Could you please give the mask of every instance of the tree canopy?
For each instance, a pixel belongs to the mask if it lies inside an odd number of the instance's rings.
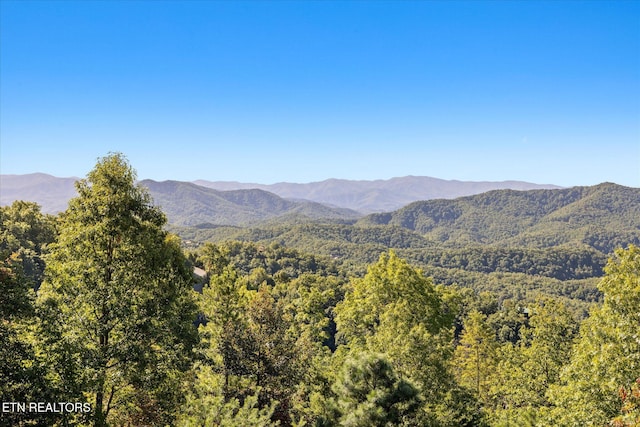
[[[397,213],[368,218],[402,223],[395,225],[282,222],[269,227],[232,231],[245,241],[212,241],[200,246],[183,243],[168,231],[165,215],[136,180],[135,171],[121,153],[101,158],[86,178],[77,183],[77,197],[71,200],[67,210],[56,216],[43,215],[38,204],[20,201],[0,209],[0,394],[4,402],[74,402],[90,410],[37,413],[2,410],[0,425],[189,426],[434,426],[640,426],[640,310],[640,249],[632,244],[617,250],[605,266],[606,254],[598,249],[626,239],[605,227],[597,234],[598,222],[589,225],[589,214],[601,222],[607,207],[625,214],[611,222],[634,228],[636,219],[626,210],[632,190],[608,186],[531,194],[498,192],[448,203],[417,204]],[[455,242],[437,242],[432,239],[456,221],[473,226],[488,226],[473,236],[451,229]],[[567,245],[546,245],[556,237],[542,225],[554,223]],[[509,231],[534,218],[540,226],[515,236]],[[514,246],[480,244],[475,238],[500,239],[501,232]],[[527,210],[514,224],[504,224],[504,217]],[[496,208],[492,218],[482,214],[485,205]],[[404,227],[429,230],[424,236]],[[588,214],[575,213],[575,206],[583,207]],[[518,246],[527,238],[538,243]],[[550,206],[536,206],[547,197]]]
[[[166,221],[161,211],[153,206],[146,191],[135,185],[135,172],[121,154],[113,154],[101,159],[85,180],[77,182],[78,197],[70,201],[68,209],[61,215],[60,234],[56,243],[52,245],[48,261],[46,278],[39,292],[38,301],[42,321],[41,332],[50,346],[47,351],[55,350],[58,357],[65,357],[65,369],[76,368],[75,376],[62,378],[76,382],[76,388],[90,398],[93,405],[91,421],[96,426],[125,423],[151,423],[170,422],[181,399],[180,393],[181,373],[190,369],[191,349],[198,339],[194,324],[196,308],[192,293],[192,275],[177,240],[161,229]]]

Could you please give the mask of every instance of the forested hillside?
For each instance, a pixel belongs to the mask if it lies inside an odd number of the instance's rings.
[[[78,194],[58,216],[42,214],[38,204],[20,201],[0,209],[0,392],[3,402],[0,425],[199,426],[633,426],[640,424],[640,343],[637,339],[640,299],[640,248],[624,238],[638,232],[637,191],[609,184],[551,192],[499,192],[432,205],[416,204],[386,217],[372,216],[357,225],[302,221],[269,224],[253,228],[201,226],[196,228],[169,226],[164,212],[154,203],[147,188],[136,184],[135,171],[121,154],[105,156],[76,188]],[[548,234],[557,233],[559,245],[523,239],[524,235],[542,236],[544,222],[560,224]],[[589,242],[582,233],[591,226],[602,231],[598,245]],[[450,238],[438,241],[429,233],[450,223]],[[27,410],[29,402],[43,402],[43,410]],[[265,204],[283,203],[260,191]],[[464,229],[482,224],[474,238]],[[428,228],[431,216],[441,224]],[[181,242],[171,229],[189,239]]]
[[[245,216],[224,215],[230,211],[212,209],[211,204],[220,203],[219,196],[229,202],[222,192],[239,195],[246,193],[240,208],[251,208],[251,201],[257,201],[260,212],[256,218],[262,218],[268,213],[270,217],[278,215],[278,211],[269,212],[270,203],[265,205],[255,190],[262,190],[290,201],[309,202],[303,205],[304,214],[313,218],[335,217],[336,211],[352,219],[355,210],[359,216],[372,212],[382,212],[398,209],[414,201],[441,198],[449,199],[499,189],[525,190],[539,188],[561,188],[553,185],[542,185],[517,181],[490,182],[450,181],[428,177],[407,176],[387,180],[361,181],[334,179],[304,184],[283,182],[269,185],[253,183],[197,181],[192,183],[173,181],[156,182],[151,180],[144,180],[155,198],[167,203],[166,211],[172,223],[198,224],[197,220],[189,215],[210,214],[219,221],[215,224],[236,224],[247,221]],[[40,204],[44,212],[57,213],[65,209],[67,202],[76,195],[74,185],[75,178],[59,178],[44,174],[38,173],[23,175],[0,175],[0,205],[7,205],[16,200],[30,200]],[[191,203],[208,205],[199,210],[185,210],[175,202],[180,198]],[[276,202],[271,207],[282,208],[282,202]],[[250,220],[256,219],[255,212],[249,215]],[[325,205],[323,209],[318,204]]]
[[[351,209],[364,213],[379,212],[394,210],[414,201],[442,198],[450,199],[500,189],[528,190],[546,188],[561,188],[553,185],[544,185],[518,181],[488,182],[480,182],[448,180],[422,176],[407,176],[393,178],[386,180],[358,181],[339,179],[329,179],[324,181],[301,184],[283,182],[269,185],[232,182],[215,182],[200,180],[194,183],[211,188],[221,190],[252,189],[256,188],[272,192],[284,198],[303,199]]]
[[[364,274],[366,265],[373,263],[381,253],[391,249],[443,283],[465,286],[481,291],[489,290],[504,298],[530,295],[540,292],[582,301],[598,300],[596,281],[603,273],[603,267],[615,248],[640,243],[640,189],[606,183],[595,186],[564,189],[520,191],[502,190],[451,200],[434,200],[413,203],[395,212],[369,215],[352,225],[317,221],[296,221],[265,223],[252,227],[169,227],[194,248],[205,241],[218,242],[237,240],[255,242],[265,245],[274,243],[329,257],[353,274]]]
[[[591,187],[575,187],[567,189],[519,191],[500,190],[454,200],[434,200],[413,203],[395,212],[370,215],[360,220],[359,224],[394,225],[415,231],[429,240],[455,246],[474,244],[499,244],[509,246],[549,247],[563,244],[586,245],[607,253],[626,242],[640,244],[640,189],[625,187],[609,183]]]
[[[150,180],[144,180],[139,184],[149,189],[155,203],[163,209],[170,223],[177,225],[248,225],[283,216],[287,217],[298,216],[310,219],[317,219],[354,220],[362,215],[349,209],[331,208],[315,202],[286,200],[272,193],[257,189],[230,191],[219,191],[184,182],[172,181],[157,182]]]

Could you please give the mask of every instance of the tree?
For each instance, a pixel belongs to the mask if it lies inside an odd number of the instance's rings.
[[[229,266],[221,268],[221,274],[212,274],[210,278],[210,285],[204,288],[201,300],[201,308],[207,323],[201,327],[202,345],[202,352],[209,366],[214,366],[217,371],[221,371],[223,377],[221,393],[227,400],[245,395],[246,391],[238,377],[247,376],[251,372],[249,359],[255,345],[249,331],[245,313],[248,305],[248,296],[241,283],[235,270]]]
[[[581,425],[604,425],[619,414],[622,403],[619,393],[620,388],[628,390],[632,388],[640,370],[640,339],[638,335],[640,320],[640,248],[630,245],[627,250],[620,249],[615,252],[616,257],[610,260],[605,269],[606,275],[599,284],[599,288],[604,294],[603,305],[593,310],[590,317],[582,322],[579,337],[570,363],[562,373],[559,387],[552,387],[551,394],[552,400],[557,406],[554,423],[558,425],[576,426]]]
[[[31,288],[37,290],[43,279],[45,267],[44,256],[47,251],[47,246],[56,239],[55,221],[52,216],[41,214],[40,206],[33,202],[15,201],[10,206],[0,207],[0,259],[10,264],[12,269],[19,269],[21,274]]]
[[[498,344],[493,330],[487,325],[485,316],[477,311],[472,311],[465,320],[460,342],[455,351],[453,363],[456,370],[459,383],[474,392],[477,399],[483,402],[487,402],[492,377],[495,373],[497,365],[497,352]]]
[[[212,243],[207,243],[200,249],[198,259],[202,264],[207,272],[212,275],[219,275],[223,273],[224,268],[230,264],[228,257],[229,248],[217,246]]]
[[[239,397],[229,397],[224,394],[225,385],[221,374],[217,373],[210,365],[197,363],[194,370],[195,376],[193,380],[191,389],[187,393],[186,403],[177,419],[177,425],[185,427],[210,426],[229,427],[243,426],[266,427],[279,425],[279,423],[270,421],[277,403],[276,401],[271,402],[269,406],[262,408],[258,407],[258,398],[259,388],[255,393],[244,396],[241,403]]]
[[[211,274],[210,285],[203,290],[202,309],[208,322],[202,328],[203,345],[202,352],[204,361],[196,371],[196,380],[190,394],[208,399],[220,400],[225,407],[239,411],[241,406],[254,415],[269,413],[273,421],[285,426],[292,424],[292,399],[297,385],[301,382],[303,373],[300,351],[290,316],[286,313],[284,300],[277,301],[268,285],[262,284],[257,291],[249,289],[246,276],[241,278],[233,267],[218,265],[220,274]],[[197,398],[191,398],[186,408],[187,412],[208,419],[213,416],[214,408],[202,408]],[[246,399],[256,399],[252,407],[245,407]],[[211,246],[204,253],[210,253]]]
[[[16,201],[10,206],[0,207],[0,379],[0,395],[3,401],[26,402],[51,397],[51,386],[47,381],[47,366],[41,363],[37,356],[33,345],[35,341],[29,334],[29,326],[34,322],[35,314],[34,304],[35,296],[34,290],[39,287],[43,276],[45,263],[43,259],[48,245],[56,238],[53,218],[42,214],[38,205],[30,202]],[[0,423],[17,425],[35,416],[31,414],[9,413],[2,415]],[[53,417],[47,417],[46,422],[52,422]]]
[[[422,272],[411,267],[406,261],[399,258],[394,251],[381,254],[379,261],[368,269],[367,275],[362,280],[355,280],[351,291],[347,293],[344,300],[336,307],[339,339],[353,345],[360,345],[375,336],[386,320],[403,321],[408,326],[422,325],[427,333],[434,335],[450,330],[456,313],[449,309],[437,291],[431,280],[423,276]]]
[[[410,425],[420,405],[419,392],[417,388],[409,382],[398,377],[391,364],[380,354],[363,353],[356,358],[346,360],[341,374],[332,388],[337,396],[337,403],[339,418],[339,425],[353,427],[401,425]]]
[[[273,417],[285,426],[291,425],[290,413],[291,399],[295,387],[301,379],[302,369],[299,362],[300,358],[295,338],[288,333],[290,326],[289,322],[283,318],[283,307],[272,296],[267,286],[263,285],[252,297],[247,310],[249,329],[253,344],[253,351],[248,356],[247,362],[251,365],[252,369],[251,375],[260,391],[258,400],[262,408],[274,401],[278,402]]]
[[[548,390],[559,382],[561,369],[569,362],[574,339],[577,333],[578,324],[566,307],[560,300],[547,297],[538,299],[535,303],[528,306],[529,318],[529,325],[521,328],[522,339],[515,346],[508,342],[501,347],[499,353],[500,360],[491,392],[495,401],[491,420],[509,423],[504,425],[525,425],[525,420],[533,426],[537,423],[548,424],[545,420],[552,403],[548,400]]]
[[[148,192],[135,184],[135,172],[121,154],[111,154],[99,160],[87,178],[76,183],[78,196],[70,201],[68,208],[61,216],[59,241],[52,246],[45,278],[38,297],[45,350],[64,353],[68,359],[67,366],[77,367],[77,388],[90,397],[93,408],[91,422],[96,426],[128,423],[149,425],[170,423],[182,397],[181,390],[182,374],[191,367],[191,349],[197,341],[197,331],[193,324],[197,313],[192,290],[192,274],[176,239],[161,229],[166,221],[161,211],[152,205]]]
[[[252,360],[255,347],[255,341],[250,333],[245,313],[249,304],[247,292],[242,284],[235,269],[231,267],[215,246],[207,245],[201,253],[205,268],[210,276],[210,284],[204,287],[200,301],[204,321],[200,328],[201,344],[198,349],[201,360],[196,363],[193,370],[187,397],[177,421],[178,425],[189,426],[209,425],[224,426],[246,425],[270,426],[277,401],[261,406],[259,400],[260,390],[249,377],[254,372]]]
[[[13,269],[10,263],[0,259],[0,395],[3,402],[25,402],[41,400],[52,396],[48,393],[49,385],[46,380],[46,367],[41,364],[33,347],[33,342],[27,332],[29,322],[33,322],[34,314],[30,285],[30,281],[22,274],[20,268]],[[0,426],[19,425],[36,416],[34,414],[14,413],[8,412],[0,415]],[[47,415],[46,421],[50,423],[55,416]]]
[[[363,351],[383,354],[392,365],[396,372],[414,383],[420,391],[423,402],[421,416],[453,425],[465,425],[467,418],[472,424],[476,407],[453,407],[447,398],[458,392],[450,366],[452,353],[453,323],[458,310],[458,297],[444,288],[434,286],[431,280],[390,251],[381,255],[379,261],[369,268],[365,278],[353,281],[353,288],[346,294],[343,302],[336,307],[336,321],[339,341],[346,345],[339,347],[336,353],[337,357],[343,357],[342,353],[348,352],[352,357]],[[462,414],[469,409],[469,414]]]

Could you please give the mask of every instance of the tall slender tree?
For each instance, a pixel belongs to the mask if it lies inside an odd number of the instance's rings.
[[[181,374],[191,367],[190,350],[197,340],[197,331],[193,323],[197,312],[191,289],[192,275],[176,238],[167,234],[162,228],[166,220],[159,208],[152,206],[150,197],[144,189],[135,184],[136,174],[122,154],[111,154],[99,160],[87,178],[77,183],[78,196],[70,201],[68,209],[62,214],[59,239],[52,248],[44,281],[38,298],[45,341],[57,350],[63,351],[78,369],[77,385],[92,402],[91,424],[98,426],[113,424],[164,425],[172,421],[176,407],[181,401]]]
[[[488,390],[497,366],[497,354],[498,343],[493,330],[487,325],[485,316],[477,311],[472,311],[464,322],[464,328],[459,345],[455,350],[454,361],[459,383],[465,386],[474,392],[478,400],[484,403],[488,401]]]

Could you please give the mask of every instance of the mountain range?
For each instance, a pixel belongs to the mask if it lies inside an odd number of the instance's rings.
[[[415,202],[393,212],[371,214],[359,220],[356,226],[395,226],[413,231],[431,242],[458,246],[498,244],[509,247],[533,247],[542,248],[568,244],[590,246],[607,254],[617,246],[625,246],[630,243],[640,244],[640,188],[632,188],[610,183],[603,183],[594,186],[547,190],[516,191],[512,190],[496,190],[472,196],[463,197],[452,200],[432,200]]]
[[[365,214],[355,210],[296,197],[290,199],[259,188],[217,190],[189,182],[144,180],[138,183],[148,189],[154,201],[166,214],[169,222],[168,229],[180,235],[187,247],[194,248],[205,242],[243,241],[256,243],[261,247],[280,245],[331,258],[353,273],[359,274],[383,252],[392,248],[442,283],[455,283],[469,285],[479,290],[488,289],[511,292],[514,284],[534,292],[544,285],[546,290],[566,295],[597,295],[594,279],[601,275],[606,259],[615,248],[640,244],[640,189],[608,183],[585,187],[519,190],[499,189],[461,197],[413,201],[395,210]],[[0,200],[3,206],[17,199],[39,202],[45,212],[56,212],[64,209],[69,198],[75,194],[74,178],[57,178],[41,174],[22,176],[0,175]],[[289,195],[301,196],[293,190],[307,187],[306,198],[319,197],[333,185],[339,186],[344,196],[350,187],[352,200],[362,200],[363,189],[374,183],[333,180],[314,187],[309,184],[291,184]],[[427,178],[407,177],[376,183],[398,186],[397,200],[427,191],[416,183],[438,181]],[[484,188],[477,183],[460,183],[459,191]],[[378,187],[378,195],[391,190]],[[406,182],[406,192],[399,183]]]
[[[365,214],[376,212],[386,212],[398,209],[414,201],[437,199],[453,199],[459,197],[483,193],[492,190],[503,189],[522,190],[562,188],[558,186],[546,184],[542,185],[519,181],[483,182],[448,180],[422,176],[395,177],[388,180],[356,180],[330,179],[318,182],[300,184],[283,182],[269,185],[221,181],[214,182],[202,180],[194,181],[198,185],[223,191],[245,189],[260,189],[268,191],[288,199],[304,199],[326,204],[355,210]]]
[[[287,200],[267,191],[256,189],[220,191],[186,182],[172,181],[157,182],[150,180],[144,180],[139,183],[148,188],[155,204],[161,207],[167,216],[169,223],[176,225],[203,227],[221,225],[244,226],[255,224],[269,219],[278,218],[286,219],[299,216],[311,219],[325,219],[341,221],[348,220],[354,220],[362,216],[357,212],[349,209],[333,207],[310,201],[302,200]]]
[[[307,184],[283,183],[269,185],[227,182],[196,181],[192,183],[176,181],[156,182],[148,179],[140,182],[149,188],[156,203],[162,206],[171,221],[177,224],[192,225],[200,222],[218,224],[245,224],[282,215],[304,215],[311,218],[350,219],[373,212],[386,212],[398,209],[412,202],[437,198],[448,199],[481,193],[497,189],[527,190],[541,188],[561,188],[553,185],[541,185],[518,181],[488,182],[450,181],[427,177],[406,176],[387,180],[357,181],[333,179]],[[64,210],[69,199],[75,195],[74,183],[78,178],[60,178],[40,173],[23,175],[0,175],[0,205],[7,205],[18,199],[34,201],[41,205],[44,213],[55,213]]]
[[[395,211],[364,216],[354,222],[340,224],[294,223],[290,221],[266,222],[248,228],[228,227],[210,227],[182,228],[175,230],[189,240],[199,242],[232,240],[278,242],[316,252],[325,246],[328,254],[334,254],[333,248],[340,244],[375,244],[382,248],[463,248],[470,247],[535,248],[542,249],[558,247],[589,248],[608,255],[617,247],[626,247],[629,243],[640,244],[640,188],[630,188],[611,183],[604,183],[594,186],[561,189],[520,191],[510,190],[497,190],[450,200],[442,199],[415,202]]]
[[[45,174],[39,173],[19,175],[0,175],[0,206],[8,205],[17,200],[22,200],[36,202],[41,206],[43,212],[48,213],[56,213],[66,210],[69,200],[77,195],[74,183],[79,179],[74,177],[68,178],[60,178]]]

